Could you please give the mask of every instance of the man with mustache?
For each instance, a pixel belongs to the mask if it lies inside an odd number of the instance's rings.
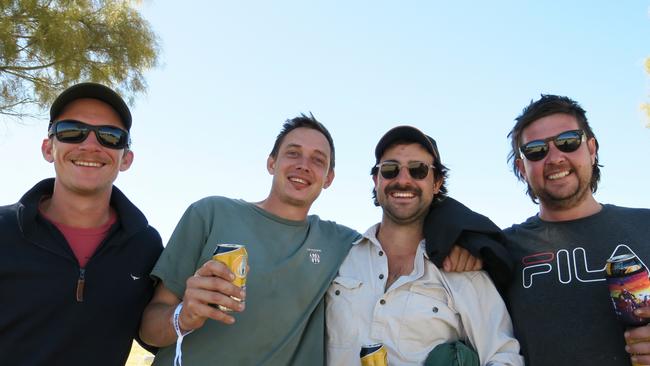
[[[435,140],[411,126],[399,126],[388,131],[379,141],[375,149],[376,165],[371,169],[375,187],[373,194],[374,203],[382,208],[382,221],[367,230],[361,240],[357,241],[344,261],[326,296],[327,344],[328,365],[358,365],[362,346],[381,343],[385,347],[389,365],[421,365],[436,346],[461,340],[477,351],[480,365],[523,365],[518,343],[512,335],[512,325],[503,301],[487,274],[482,271],[447,273],[437,268],[427,255],[423,227],[431,205],[446,198],[445,181],[448,169],[442,164]],[[441,357],[433,351],[432,358]],[[439,364],[453,365],[439,360]],[[440,226],[437,230],[442,231],[447,228]]]
[[[153,282],[148,276],[162,249],[161,238],[139,209],[113,184],[119,173],[129,169],[135,157],[130,145],[131,114],[126,104],[116,92],[105,86],[93,83],[82,83],[70,87],[61,93],[51,106],[48,133],[41,146],[42,156],[55,168],[55,177],[41,181],[25,194],[18,203],[0,208],[0,363],[4,365],[125,365],[143,312],[153,293]]]

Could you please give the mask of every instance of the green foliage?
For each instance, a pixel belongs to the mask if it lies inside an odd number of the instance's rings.
[[[108,85],[116,89],[131,101],[134,95],[147,90],[143,72],[157,65],[159,47],[157,38],[148,24],[132,6],[134,1],[124,0],[0,0],[0,114],[19,116],[23,114],[27,107],[35,104],[45,109],[61,90],[72,84],[82,81],[94,81]]]

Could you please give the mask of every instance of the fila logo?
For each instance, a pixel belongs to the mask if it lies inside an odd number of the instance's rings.
[[[320,263],[320,255],[322,251],[319,249],[307,249],[308,253],[309,253],[309,257],[312,263],[316,264]]]
[[[584,283],[605,281],[604,275],[605,263],[606,258],[596,266],[590,269],[586,249],[581,247],[576,247],[570,252],[566,249],[562,249],[555,252],[544,252],[532,254],[522,258],[522,286],[527,289],[532,287],[536,277],[541,276],[555,276],[551,273],[555,266],[558,281],[562,284],[567,284],[575,281]],[[615,248],[610,256],[616,255],[619,249],[626,249],[622,252],[636,254],[631,248],[624,244],[620,244]],[[643,260],[639,258],[644,265]]]

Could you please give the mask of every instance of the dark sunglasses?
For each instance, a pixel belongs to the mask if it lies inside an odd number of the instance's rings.
[[[547,154],[549,150],[549,141],[553,141],[553,142],[557,149],[563,152],[568,153],[576,151],[580,147],[585,135],[583,130],[571,130],[570,131],[566,131],[554,136],[543,139],[531,141],[521,146],[520,147],[520,152],[530,161],[538,161],[543,159]]]
[[[433,165],[429,165],[423,162],[419,161],[413,161],[409,162],[404,166],[397,162],[393,161],[385,161],[376,165],[381,175],[384,179],[393,179],[397,177],[402,167],[407,167],[409,173],[412,178],[417,180],[421,180],[426,178],[430,169],[435,169]]]
[[[98,141],[102,146],[113,149],[122,149],[128,146],[129,142],[129,134],[126,130],[110,125],[103,125],[99,126],[91,125],[75,120],[61,120],[54,123],[49,130],[49,137],[55,136],[60,142],[69,143],[81,143],[87,138],[91,131],[94,132]]]

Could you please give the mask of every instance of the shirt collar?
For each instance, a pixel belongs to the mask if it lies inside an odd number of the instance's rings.
[[[353,245],[366,243],[367,241],[371,245],[383,250],[381,244],[377,238],[377,234],[380,224],[381,223],[377,223],[369,228],[363,233],[361,238],[354,242]],[[416,253],[415,268],[417,276],[421,276],[424,270],[424,260],[428,260],[428,256],[426,252],[425,246],[426,240],[422,239],[419,244]]]

